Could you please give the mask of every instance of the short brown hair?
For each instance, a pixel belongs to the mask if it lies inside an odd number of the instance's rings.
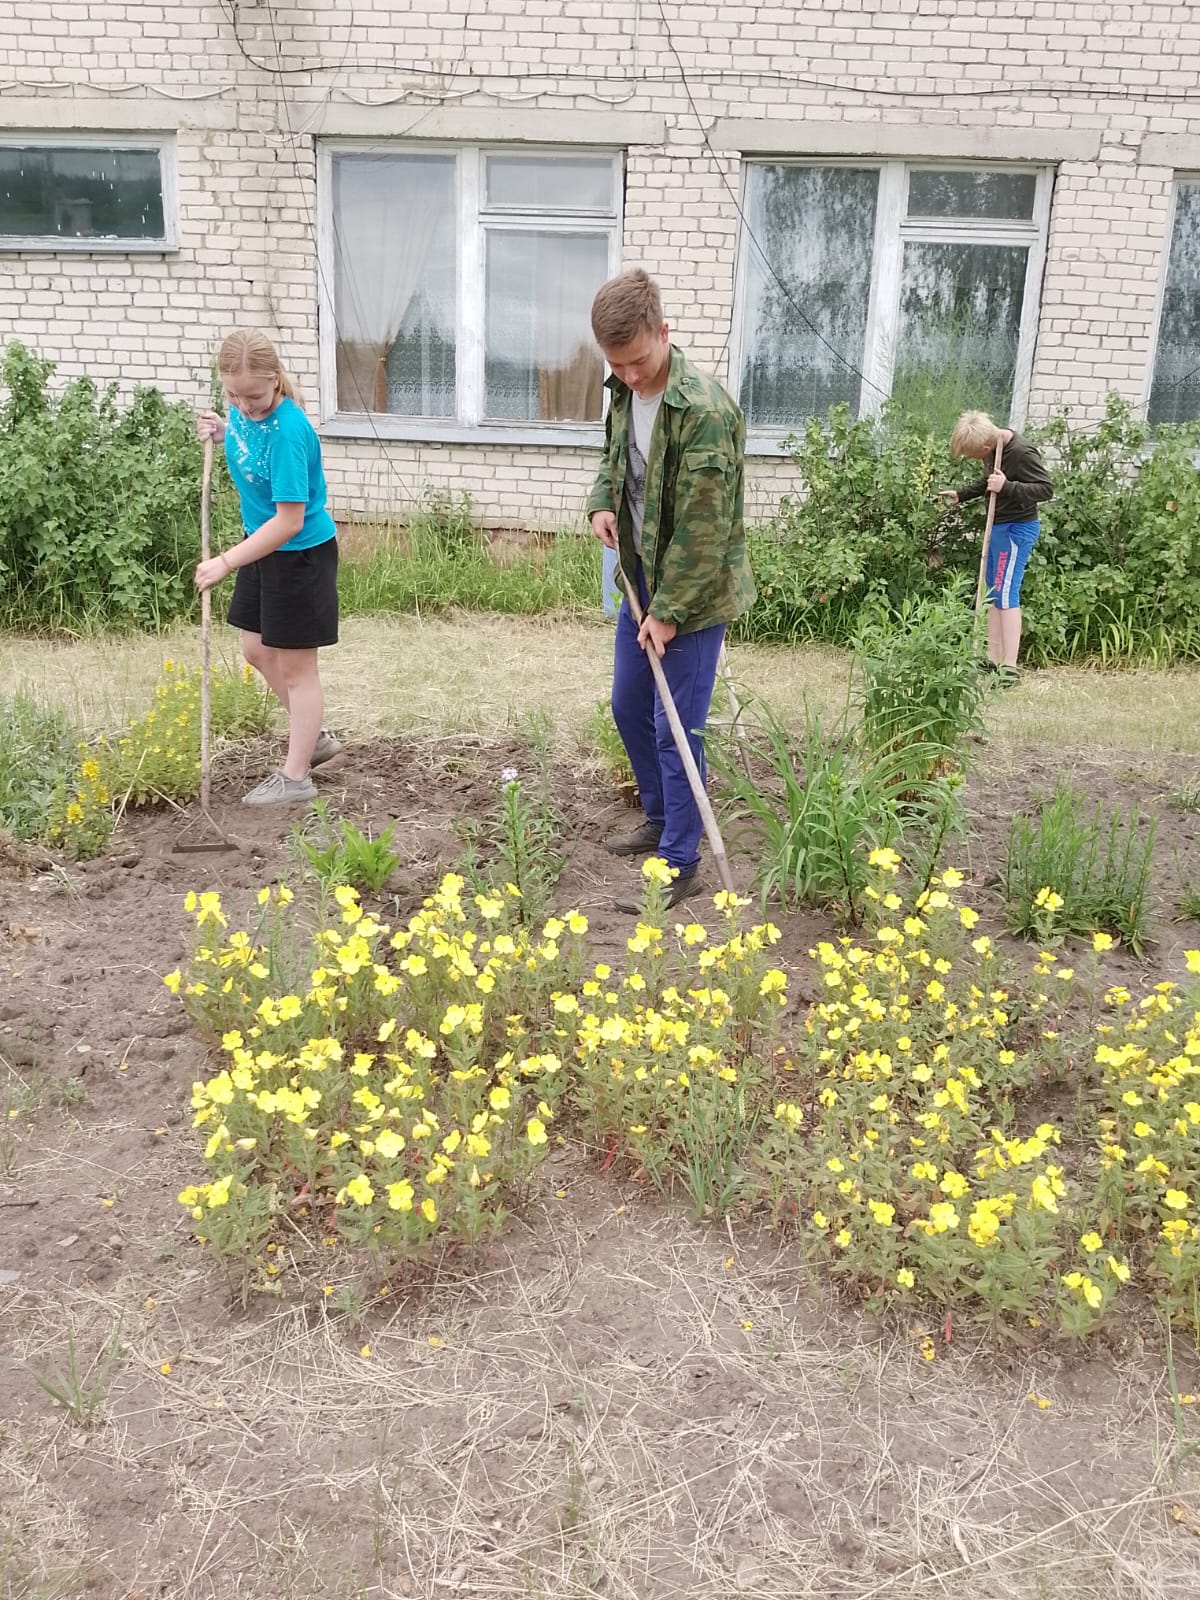
[[[658,285],[643,269],[637,268],[621,274],[603,284],[594,299],[591,310],[591,324],[594,337],[602,349],[618,349],[628,344],[643,331],[658,332],[664,321],[662,299]]]

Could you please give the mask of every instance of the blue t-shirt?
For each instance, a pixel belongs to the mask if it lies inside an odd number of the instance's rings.
[[[327,491],[318,436],[300,406],[285,396],[263,421],[250,420],[231,406],[225,434],[225,453],[231,477],[239,494],[246,537],[254,533],[275,515],[278,503],[303,503],[305,508],[302,529],[279,548],[286,551],[309,548],[336,536],[336,527],[326,505]]]

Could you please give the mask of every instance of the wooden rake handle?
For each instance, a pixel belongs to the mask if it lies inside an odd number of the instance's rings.
[[[687,735],[667,683],[665,673],[652,642],[648,642],[645,651],[676,745],[682,761],[723,886],[728,892],[737,892],[719,828],[689,743]],[[643,620],[643,614],[634,589],[624,571],[618,566],[618,571],[632,614],[640,629]]]
[[[985,598],[987,563],[990,541],[995,519],[997,497],[995,493],[988,493],[988,507],[982,544],[975,608],[976,618],[983,612]],[[1003,434],[997,439],[993,471],[1001,471],[1003,445]]]

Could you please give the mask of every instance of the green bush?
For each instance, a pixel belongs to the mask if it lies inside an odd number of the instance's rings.
[[[23,841],[41,836],[48,825],[55,794],[74,767],[80,737],[62,713],[44,708],[23,694],[10,698],[0,698],[0,826]]]
[[[78,631],[132,626],[158,627],[192,611],[196,600],[191,575],[199,554],[198,523],[202,456],[189,407],[168,403],[155,389],[138,389],[126,410],[118,409],[115,384],[101,391],[90,378],[74,379],[55,397],[48,390],[54,367],[15,343],[8,345],[0,372],[7,395],[0,409],[0,626],[17,629]],[[214,524],[232,537],[238,525],[235,498],[222,464],[215,483]]]
[[[1055,485],[1024,585],[1024,657],[1031,664],[1086,658],[1161,663],[1200,659],[1200,478],[1193,463],[1200,444],[1200,425],[1148,429],[1112,394],[1100,425],[1079,429],[1065,411],[1027,433],[1043,448]],[[760,598],[732,630],[733,637],[762,642],[851,642],[866,606],[898,607],[976,580],[986,500],[947,510],[934,500],[935,490],[968,482],[976,466],[950,460],[945,440],[893,407],[880,419],[851,420],[844,407],[807,422],[801,436],[785,442],[800,487],[782,499],[777,517],[747,535]]]
[[[881,606],[864,606],[854,639],[855,695],[859,705],[864,740],[876,751],[917,752],[913,775],[925,777],[933,774],[920,764],[934,759],[948,765],[963,765],[963,740],[983,726],[979,711],[985,687],[975,655],[972,612],[965,592],[905,600],[897,612]],[[950,752],[935,757],[933,751]]]

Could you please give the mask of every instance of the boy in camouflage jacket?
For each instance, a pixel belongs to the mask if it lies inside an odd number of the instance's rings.
[[[612,710],[637,781],[647,820],[634,833],[606,841],[617,855],[661,855],[676,872],[668,902],[675,906],[694,889],[703,826],[644,652],[656,651],[702,776],[705,768],[702,739],[726,625],[747,609],[756,595],[745,547],[743,516],[745,424],[738,406],[717,383],[693,367],[670,341],[658,286],[639,268],[604,284],[592,304],[592,328],[612,372],[604,452],[587,508],[593,530],[602,543],[619,551],[621,569],[638,592],[645,617],[639,629],[625,600],[616,623]]]

